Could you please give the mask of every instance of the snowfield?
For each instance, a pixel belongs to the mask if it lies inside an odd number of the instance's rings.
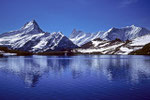
[[[145,36],[138,37],[129,42],[118,41],[112,42],[114,41],[99,40],[95,40],[91,41],[92,45],[90,44],[89,48],[84,48],[86,49],[82,48],[77,49],[73,52],[77,51],[75,52],[84,53],[90,53],[101,52],[103,54],[119,54],[126,55],[133,51],[139,50],[140,49],[145,45],[149,43],[150,43],[150,36],[149,34],[147,35],[143,35]],[[89,44],[85,44],[83,47],[86,45],[87,45]]]

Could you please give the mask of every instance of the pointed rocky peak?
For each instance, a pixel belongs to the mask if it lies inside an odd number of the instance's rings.
[[[82,32],[84,31],[78,30],[74,28],[72,32],[72,33],[76,33],[79,32],[77,33]]]
[[[63,33],[59,31],[60,32],[54,32],[50,35],[57,37],[61,36],[62,37],[65,35]]]
[[[35,20],[31,20],[31,21],[26,23],[22,28],[22,29],[26,29],[32,27],[38,27],[38,25],[36,21]]]
[[[64,36],[64,34],[60,31],[58,31],[57,34],[58,35]]]
[[[43,32],[40,28],[36,21],[35,20],[31,20],[31,21],[26,23],[21,29],[24,30],[31,30],[29,31],[33,30],[37,32],[42,33]]]
[[[75,34],[80,33],[75,29],[74,28],[71,34],[72,35],[77,35]]]
[[[140,31],[143,29],[145,30],[145,28],[140,27],[133,25],[129,26],[133,29],[131,30]]]
[[[124,27],[126,28],[122,28],[125,30],[129,30],[129,29],[134,32],[133,34],[137,33],[143,30],[144,31],[149,31],[145,28],[133,25],[129,26]]]
[[[76,33],[78,31],[75,29],[73,29],[72,33]]]
[[[84,35],[84,32],[80,30],[73,29],[72,34],[71,32],[70,38],[73,38],[79,35]]]
[[[62,35],[64,34],[60,31],[59,31],[56,33]]]

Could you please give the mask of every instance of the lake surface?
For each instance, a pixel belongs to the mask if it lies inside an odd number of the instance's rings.
[[[15,56],[0,58],[0,100],[129,100],[127,99],[134,100],[150,100],[150,56],[128,56],[106,55],[91,55],[87,56],[25,56],[27,57],[21,56]]]

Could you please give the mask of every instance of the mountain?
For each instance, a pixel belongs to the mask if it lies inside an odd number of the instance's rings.
[[[6,36],[10,36],[20,34],[25,34],[23,35],[27,34],[31,34],[44,33],[44,31],[40,29],[40,28],[36,21],[34,20],[33,20],[29,22],[24,25],[21,29],[14,31],[4,33],[0,34],[0,36],[1,38]]]
[[[134,25],[130,25],[132,26],[128,26],[121,28],[112,28],[105,32],[90,33],[86,33],[82,31],[77,31],[74,29],[70,36],[70,40],[72,40],[74,44],[79,45],[77,46],[82,46],[84,44],[97,38],[102,38],[100,39],[106,40],[113,41],[111,40],[119,39],[123,41],[130,40],[132,40],[138,37],[145,36],[143,35],[150,34],[150,30],[147,29],[142,27],[138,27]]]
[[[150,43],[147,44],[141,49],[134,51],[130,52],[131,55],[150,55]]]
[[[125,42],[124,42],[119,39],[113,40],[114,41],[103,40],[99,38],[98,38],[96,39],[95,39],[81,46],[81,48],[77,49],[76,49],[72,52],[87,54],[97,54],[95,53],[99,54],[97,53],[106,54],[116,54],[116,51],[118,51],[117,48],[119,48],[125,44],[127,43]]]
[[[141,51],[145,51],[142,49],[143,48],[145,47],[148,48],[149,46],[147,46],[148,43],[150,43],[150,34],[144,35],[145,36],[138,37],[132,40],[126,40],[126,41],[123,41],[119,39],[116,39],[111,41],[110,40],[102,40],[103,39],[97,38],[97,39],[95,39],[81,46],[81,48],[78,49],[76,49],[73,52],[75,52],[75,53],[83,53],[83,54],[95,54],[95,53],[102,53],[102,54],[138,54],[138,53],[140,54],[142,54]],[[149,49],[146,49],[147,50],[146,52],[148,53],[149,51],[148,51]],[[138,51],[138,53],[134,52],[134,51]],[[138,50],[140,50],[140,53],[139,52]],[[143,54],[146,54],[143,52]],[[142,50],[140,50],[141,48]]]
[[[72,49],[78,47],[75,44],[60,32],[56,32],[50,33],[52,34],[43,31],[39,26],[35,20],[32,20],[24,25],[21,29],[14,31],[4,33],[0,34],[0,45],[2,46],[6,46],[12,49],[17,50],[33,52],[39,52],[54,51],[68,49]]]
[[[82,31],[79,30],[78,32],[76,29],[74,29],[71,34],[69,38],[73,43],[79,46],[80,46],[88,42],[101,36],[104,32],[90,33],[86,33]]]
[[[99,38],[110,40],[115,40],[117,38],[123,41],[135,39],[135,38],[146,35],[146,34],[150,34],[150,30],[147,29],[142,27],[138,27],[134,25],[130,25],[132,26],[128,26],[121,28],[112,28],[105,32],[102,36],[102,37]]]
[[[41,29],[35,20],[32,20],[24,25],[24,26],[17,30],[0,34],[0,47],[7,47],[12,50],[21,51],[25,51],[22,53],[26,54],[27,52],[34,53],[41,53],[39,54],[51,51],[61,51],[72,50],[74,54],[75,53],[100,54],[134,54],[137,52],[133,53],[132,52],[142,49],[146,44],[150,43],[150,32],[148,29],[141,27],[133,26],[135,25],[128,26],[121,28],[112,28],[105,32],[101,32],[101,31],[94,33],[86,33],[82,31],[74,29],[71,34],[69,38],[68,38],[61,33],[63,32],[55,32],[51,33],[45,32]],[[6,48],[1,48],[1,50],[5,49]],[[10,50],[6,50],[4,51],[8,51]]]

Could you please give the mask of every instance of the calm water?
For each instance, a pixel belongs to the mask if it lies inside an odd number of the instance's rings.
[[[70,57],[64,56],[35,56],[25,57],[21,56],[19,57],[15,57],[0,58],[0,100],[128,100],[126,99],[135,100],[150,100],[150,56],[116,56],[106,55],[98,56],[74,56]]]

